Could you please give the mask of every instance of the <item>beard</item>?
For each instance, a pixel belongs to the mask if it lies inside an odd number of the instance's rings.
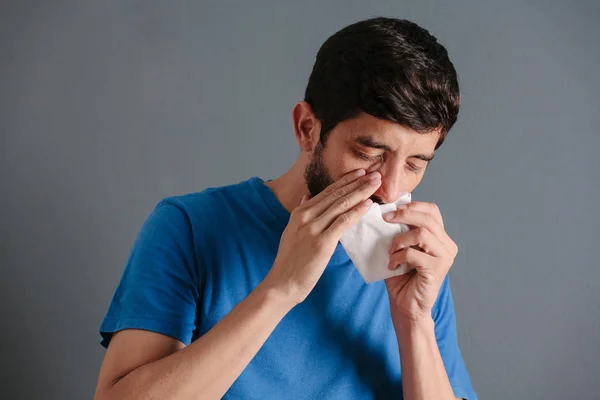
[[[317,195],[334,182],[329,172],[323,162],[323,147],[320,141],[309,159],[309,163],[304,174],[307,186],[307,187],[312,198]]]
[[[323,152],[324,148],[320,141],[310,158],[309,163],[305,171],[304,175],[309,193],[310,193],[311,197],[315,197],[326,188],[335,182],[332,177],[323,161]],[[383,202],[378,196],[373,195],[369,198],[378,204],[383,204]]]

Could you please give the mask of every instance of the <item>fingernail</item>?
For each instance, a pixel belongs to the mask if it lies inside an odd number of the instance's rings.
[[[405,204],[403,205],[397,206],[397,210],[406,209],[407,207],[407,205]]]
[[[376,171],[369,174],[369,180],[373,181],[377,180],[381,178],[381,174],[378,172]]]
[[[359,177],[365,175],[366,171],[363,169],[359,169],[354,172],[354,176]]]
[[[391,218],[392,220],[395,214],[395,212],[391,211],[393,212],[389,212],[383,215],[383,218],[387,221],[391,220]]]

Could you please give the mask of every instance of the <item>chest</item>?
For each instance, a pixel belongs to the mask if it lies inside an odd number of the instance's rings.
[[[314,289],[304,302],[298,305],[285,316],[229,391],[225,398],[342,398],[389,398],[386,393],[394,393],[394,398],[400,397],[400,365],[396,338],[389,314],[389,303],[383,282],[366,284],[350,262],[338,249]],[[230,240],[214,258],[214,265],[207,269],[202,301],[198,308],[199,336],[214,326],[253,290],[264,278],[270,269],[277,253],[278,241],[272,238],[256,236],[242,245]]]

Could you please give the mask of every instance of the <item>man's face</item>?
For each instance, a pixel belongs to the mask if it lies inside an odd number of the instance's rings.
[[[382,185],[370,199],[380,204],[395,202],[403,192],[412,192],[420,182],[439,138],[439,132],[435,131],[428,134],[421,134],[398,124],[377,118],[362,112],[356,117],[338,124],[326,138],[325,147],[318,143],[311,155],[309,163],[305,171],[305,177],[310,194],[314,197],[328,186],[353,170],[363,168],[368,172],[379,171],[382,176]]]

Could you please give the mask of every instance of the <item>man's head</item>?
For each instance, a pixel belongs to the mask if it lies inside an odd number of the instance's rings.
[[[309,191],[313,196],[351,170],[361,168],[371,171],[378,170],[382,175],[382,185],[372,198],[379,203],[395,201],[401,192],[412,192],[419,182],[434,152],[443,142],[457,118],[460,101],[458,82],[455,70],[444,47],[424,29],[409,21],[381,17],[359,22],[348,26],[331,36],[320,48],[307,86],[304,101],[296,104],[293,113],[296,136],[305,158],[306,167],[305,176]]]

